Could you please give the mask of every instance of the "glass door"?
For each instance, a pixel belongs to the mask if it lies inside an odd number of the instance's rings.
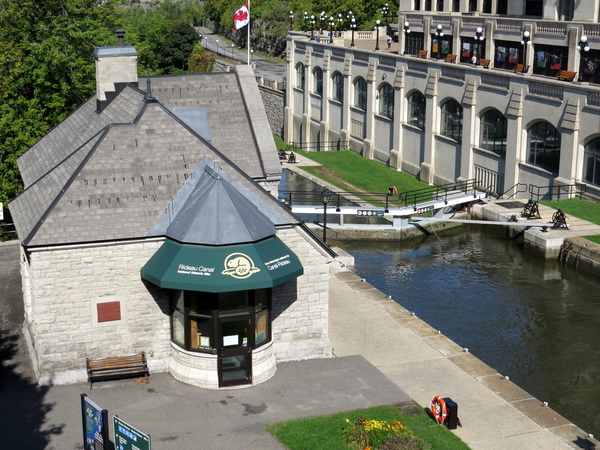
[[[247,384],[252,383],[252,363],[251,358],[249,330],[250,326],[250,316],[246,314],[242,316],[222,317],[219,319],[220,337],[219,360],[219,386],[223,387]]]

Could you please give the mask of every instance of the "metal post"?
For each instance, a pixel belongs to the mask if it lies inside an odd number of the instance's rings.
[[[407,38],[411,31],[410,29],[410,25],[408,21],[405,21],[403,30],[405,34],[404,43],[404,52],[402,53],[406,54],[408,52],[406,51],[407,45]]]
[[[376,51],[379,50],[379,29],[380,21],[378,18],[376,21],[376,28],[375,26],[376,32],[376,45],[375,49]]]
[[[578,82],[584,82],[583,73],[583,67],[584,59],[583,54],[589,52],[590,48],[588,42],[588,38],[586,35],[582,35],[579,42],[577,46],[577,51],[578,49],[580,59],[579,64],[579,73]]]
[[[354,34],[356,26],[356,20],[354,16],[352,16],[350,25],[352,34],[351,46],[355,46],[354,39]]]
[[[314,38],[314,32],[315,16],[313,15],[310,16],[311,30],[311,40],[315,39]]]
[[[320,194],[324,209],[323,240],[323,241],[326,245],[327,241],[326,236],[327,224],[327,206],[331,198],[331,192],[330,192],[326,189],[324,189]]]
[[[290,30],[294,29],[293,28],[293,16],[294,18],[293,10],[290,10],[289,14],[290,22]]]
[[[441,24],[438,24],[436,30],[435,34],[436,34],[438,46],[437,44],[437,50],[436,59],[440,59],[441,47],[441,37],[443,37],[444,36],[443,27]]]
[[[333,42],[333,28],[335,23],[333,15],[332,17],[331,15],[329,19],[330,31],[330,39],[329,43],[332,44]]]
[[[475,35],[475,41],[477,44],[476,57],[476,61],[473,62],[476,63],[481,59],[481,46],[480,42],[482,42],[485,38],[483,34],[483,30],[482,27],[477,27]]]
[[[522,39],[521,43],[524,47],[523,48],[523,67],[522,72],[524,73],[526,72],[527,58],[526,60],[527,50],[527,46],[531,44],[531,40],[530,33],[528,30],[524,31],[522,35]]]

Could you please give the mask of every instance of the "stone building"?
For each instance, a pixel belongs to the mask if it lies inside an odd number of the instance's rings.
[[[39,384],[85,381],[87,359],[145,352],[151,371],[169,371],[179,380],[206,388],[261,383],[275,374],[276,362],[332,356],[328,333],[328,266],[335,254],[317,238],[273,195],[282,171],[252,70],[244,65],[230,73],[148,77],[144,91],[138,86],[136,50],[120,41],[120,46],[96,48],[98,92],[18,159],[26,189],[9,205],[21,243],[21,268],[25,309],[25,331]]]
[[[288,87],[285,117],[285,140],[313,148],[321,146],[348,148],[418,177],[425,182],[439,184],[475,179],[480,187],[497,194],[524,189],[547,196],[584,191],[597,197],[600,193],[600,46],[599,2],[468,0],[450,1],[401,0],[399,12],[399,42],[393,52],[360,50],[349,45],[332,45],[290,36],[288,40]]]

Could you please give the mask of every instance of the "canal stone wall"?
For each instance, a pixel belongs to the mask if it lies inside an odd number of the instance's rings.
[[[572,238],[566,239],[561,247],[559,255],[559,260],[567,264],[571,264],[575,267],[585,269],[600,274],[600,245],[581,237]]]

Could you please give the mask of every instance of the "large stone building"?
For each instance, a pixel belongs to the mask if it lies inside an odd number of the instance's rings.
[[[26,190],[9,205],[21,243],[21,265],[25,310],[25,330],[39,383],[68,383],[86,379],[86,359],[146,352],[151,371],[169,371],[177,379],[206,388],[259,383],[274,375],[277,362],[332,356],[328,335],[328,264],[335,255],[268,191],[275,190],[281,175],[281,166],[253,74],[246,65],[231,73],[153,77],[147,79],[143,90],[138,86],[136,50],[120,42],[120,46],[96,48],[98,92],[18,159]]]
[[[583,189],[594,196],[600,194],[600,25],[598,21],[600,2],[468,0],[452,1],[401,0],[399,14],[398,52],[360,50],[349,45],[331,45],[293,36],[288,38],[288,82],[285,137],[287,141],[314,148],[329,146],[346,147],[389,164],[393,168],[410,173],[429,183],[441,184],[475,178],[481,187],[497,194],[524,188],[546,196]]]

